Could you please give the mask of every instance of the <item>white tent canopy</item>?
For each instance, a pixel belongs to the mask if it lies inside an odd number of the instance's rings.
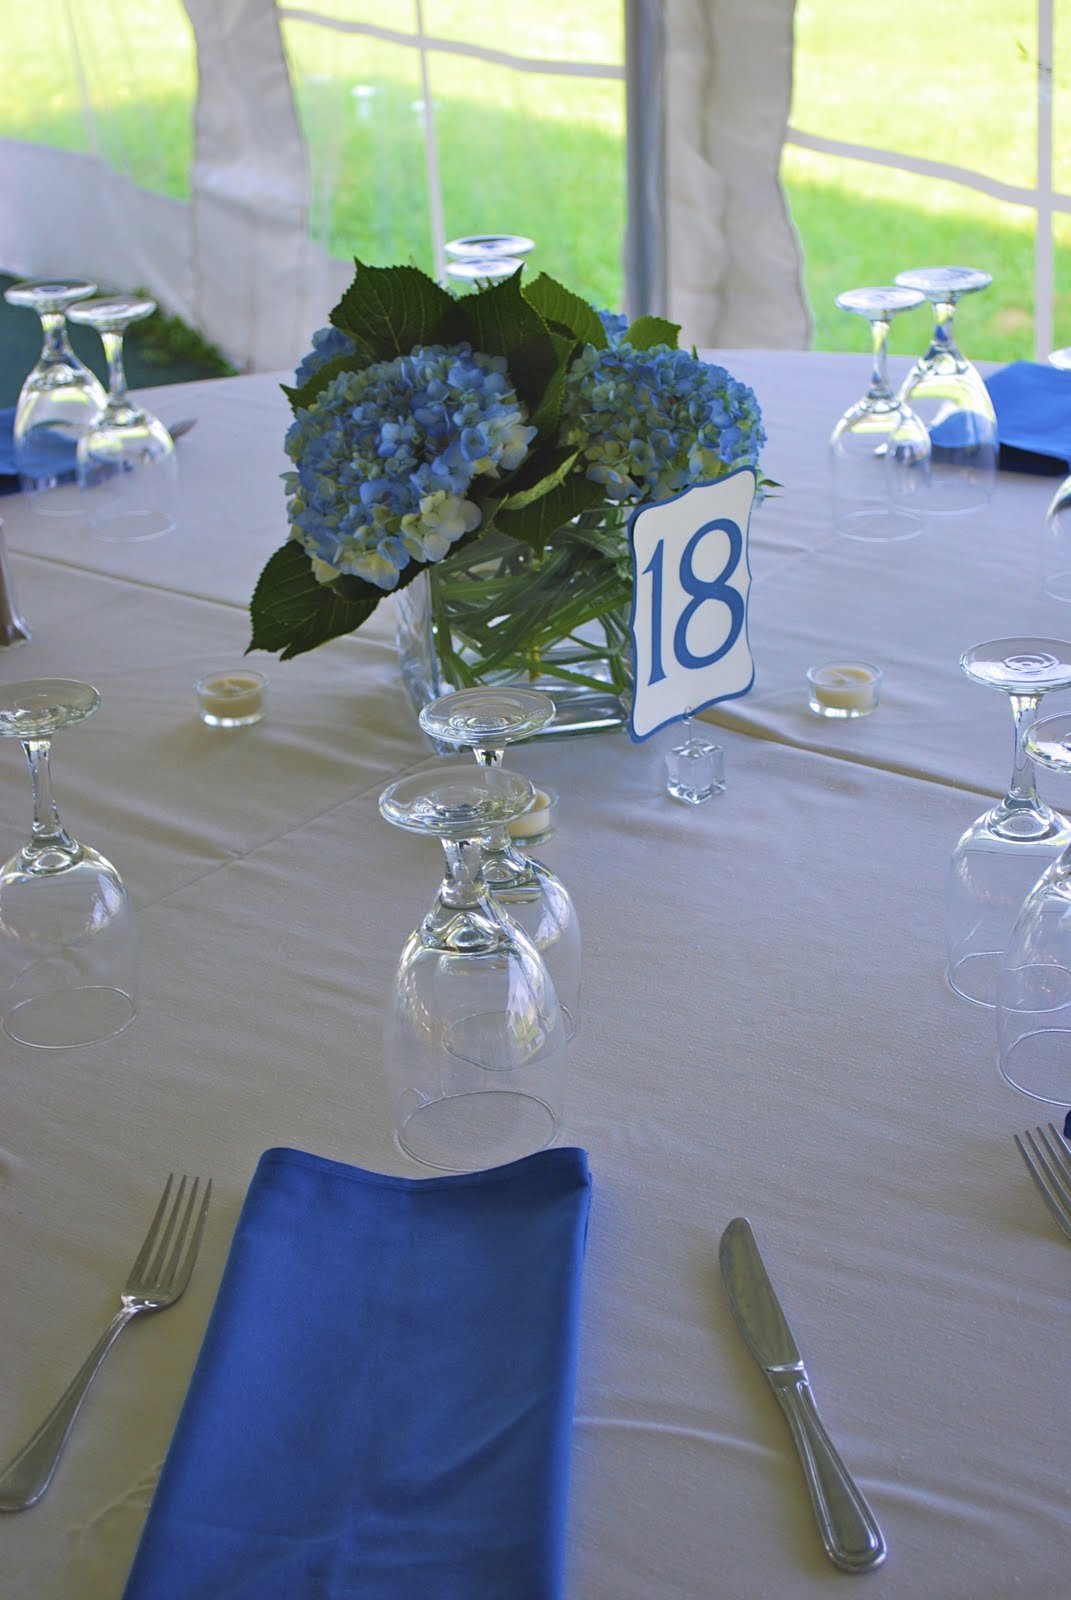
[[[798,244],[781,192],[778,169],[791,98],[793,0],[625,0],[625,48],[620,61],[552,60],[530,47],[525,5],[502,8],[469,6],[469,36],[435,32],[435,0],[387,6],[355,0],[312,0],[305,10],[261,0],[184,0],[145,0],[135,24],[118,0],[45,0],[35,21],[47,21],[53,61],[77,78],[84,127],[79,149],[0,139],[0,267],[19,275],[84,272],[105,283],[144,287],[245,367],[269,370],[294,366],[350,275],[351,262],[331,259],[328,239],[316,220],[327,184],[373,181],[370,173],[345,174],[310,148],[308,124],[303,128],[284,29],[314,30],[330,52],[390,47],[407,53],[417,83],[429,84],[429,67],[446,58],[517,74],[522,100],[532,74],[560,78],[581,92],[585,82],[624,81],[628,113],[628,224],[623,237],[627,310],[664,313],[682,324],[684,340],[703,346],[806,346],[810,333]],[[169,138],[137,83],[154,46],[150,29],[164,25],[189,43],[185,115],[193,130],[186,199],[169,198],[155,187],[145,156]],[[97,114],[94,82],[123,62],[130,75],[130,96],[144,109],[142,122],[116,140]],[[421,108],[429,234],[423,266],[434,272],[442,253],[434,96],[426,93]]]

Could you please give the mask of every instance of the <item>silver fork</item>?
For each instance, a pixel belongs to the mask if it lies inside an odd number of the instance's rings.
[[[1053,1123],[1049,1123],[1046,1129],[1039,1127],[1022,1135],[1014,1135],[1016,1145],[1051,1215],[1065,1235],[1071,1238],[1071,1150]]]
[[[158,1311],[173,1305],[186,1289],[200,1245],[212,1187],[209,1179],[198,1208],[197,1199],[200,1180],[196,1176],[186,1196],[187,1178],[183,1176],[171,1203],[174,1174],[169,1176],[149,1230],[123,1289],[120,1308],[58,1402],[24,1446],[0,1473],[0,1511],[17,1511],[33,1505],[47,1489],[76,1416],[91,1383],[109,1349],[128,1322],[141,1313]]]

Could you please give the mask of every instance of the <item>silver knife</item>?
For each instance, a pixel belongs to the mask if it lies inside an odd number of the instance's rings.
[[[719,1252],[721,1272],[733,1314],[744,1340],[768,1380],[785,1415],[801,1461],[824,1549],[832,1562],[843,1571],[858,1573],[872,1569],[884,1562],[888,1548],[873,1513],[840,1458],[819,1417],[804,1363],[768,1276],[748,1219],[739,1217],[732,1220],[722,1235]]]

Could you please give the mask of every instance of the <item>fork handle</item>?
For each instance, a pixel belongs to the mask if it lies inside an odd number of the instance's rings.
[[[56,1404],[26,1443],[0,1473],[0,1511],[16,1511],[30,1507],[43,1495],[52,1478],[68,1435],[95,1374],[118,1335],[140,1308],[124,1305],[115,1315]]]

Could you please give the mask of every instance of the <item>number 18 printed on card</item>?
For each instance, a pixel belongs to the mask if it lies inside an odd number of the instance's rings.
[[[743,695],[754,683],[754,665],[746,632],[749,587],[748,528],[757,480],[755,470],[747,466],[712,484],[690,488],[673,499],[640,509],[631,517],[629,532],[633,566],[632,639],[634,658],[634,690],[629,729],[633,741],[642,742],[661,728],[718,701]]]

